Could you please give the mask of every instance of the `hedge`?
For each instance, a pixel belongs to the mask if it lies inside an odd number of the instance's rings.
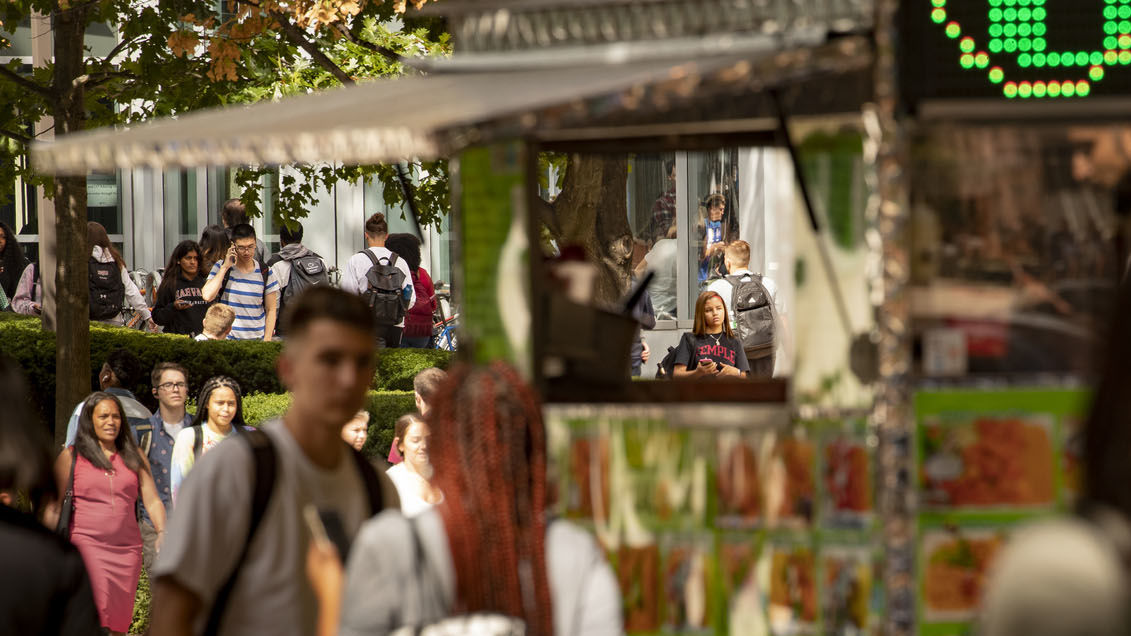
[[[284,391],[275,372],[275,363],[282,343],[254,341],[247,342],[225,341],[196,342],[183,336],[155,334],[91,323],[91,387],[97,388],[97,375],[107,355],[116,348],[126,348],[138,356],[146,372],[135,387],[129,387],[141,402],[152,410],[157,405],[149,389],[148,370],[160,361],[173,361],[185,366],[189,373],[189,395],[194,397],[206,379],[217,374],[228,375],[238,380],[245,394],[280,394]],[[45,422],[54,422],[55,370],[55,334],[42,329],[38,318],[0,312],[0,352],[14,358],[28,376],[34,401],[40,406]],[[432,366],[447,368],[452,353],[438,350],[406,349],[387,349],[381,352],[371,388],[380,391],[412,391],[412,379],[419,371]]]
[[[385,459],[394,435],[394,423],[401,415],[415,411],[414,395],[412,391],[370,391],[365,408],[370,414],[369,437],[362,451],[367,457]],[[246,396],[243,401],[243,412],[245,421],[248,425],[257,426],[267,420],[281,416],[291,404],[290,393],[285,394],[254,394]]]

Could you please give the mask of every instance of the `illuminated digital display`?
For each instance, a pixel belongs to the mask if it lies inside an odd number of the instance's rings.
[[[1131,95],[1131,0],[905,0],[903,10],[900,56],[905,97],[912,103],[925,99],[992,98],[1007,100],[1080,100],[1099,95]]]

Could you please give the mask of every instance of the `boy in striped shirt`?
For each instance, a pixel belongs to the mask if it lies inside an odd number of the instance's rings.
[[[255,259],[256,237],[254,229],[248,224],[239,224],[232,228],[232,245],[225,258],[214,265],[202,290],[202,295],[207,302],[217,300],[235,310],[235,319],[228,339],[272,341],[277,315],[279,283],[273,272],[262,263]]]

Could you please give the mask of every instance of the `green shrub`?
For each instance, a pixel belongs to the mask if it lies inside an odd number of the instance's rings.
[[[409,391],[370,391],[365,408],[370,414],[369,437],[363,450],[365,456],[385,459],[394,435],[394,425],[397,418],[406,413],[415,411],[414,394]],[[287,394],[254,394],[245,396],[243,400],[243,410],[245,422],[252,426],[258,426],[268,420],[282,416],[291,403],[291,395]]]
[[[135,595],[135,602],[132,622],[127,634],[146,634],[149,628],[150,623],[151,595],[149,578],[146,570],[142,568],[139,579],[137,589]]]
[[[91,323],[91,387],[97,387],[97,374],[107,354],[121,346],[137,354],[146,372],[135,387],[127,387],[149,408],[154,409],[156,404],[149,387],[148,370],[160,361],[174,361],[188,369],[189,395],[195,396],[204,382],[213,375],[228,375],[238,380],[245,394],[281,394],[284,390],[276,375],[275,363],[282,346],[279,342],[244,341],[196,342],[183,336],[148,333]],[[40,406],[45,421],[54,422],[55,368],[55,334],[41,329],[39,319],[10,313],[0,313],[0,352],[12,357],[22,366],[32,387],[34,401]],[[380,355],[377,371],[371,386],[375,390],[412,391],[412,379],[419,371],[432,366],[447,368],[451,355],[448,351],[386,348]]]

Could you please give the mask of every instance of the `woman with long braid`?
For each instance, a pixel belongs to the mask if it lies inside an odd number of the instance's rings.
[[[421,628],[452,616],[484,614],[521,620],[530,636],[622,634],[620,594],[613,573],[590,534],[568,522],[547,520],[546,437],[540,407],[533,392],[510,367],[498,362],[486,368],[456,368],[441,388],[428,419],[433,429],[429,452],[435,469],[435,484],[445,497],[441,504],[410,521],[397,512],[386,512],[366,523],[351,550],[347,572],[344,576],[331,548],[312,546],[307,569],[322,607],[319,634],[385,635],[405,626]]]

